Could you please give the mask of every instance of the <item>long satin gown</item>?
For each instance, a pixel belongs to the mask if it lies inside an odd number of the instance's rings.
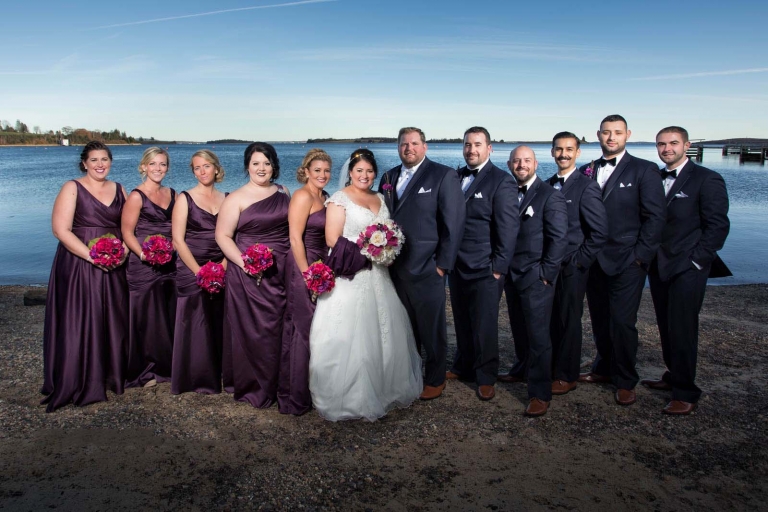
[[[46,411],[51,412],[69,403],[80,406],[106,400],[106,389],[121,395],[124,388],[125,351],[128,332],[128,292],[124,265],[108,272],[102,270],[73,254],[59,243],[52,265],[46,302],[43,349],[44,365],[44,383],[41,392],[48,396],[41,402],[47,405]],[[121,184],[116,184],[116,196],[108,207],[91,194],[83,185],[76,181],[77,195],[72,231],[83,243],[106,234],[121,237],[120,223],[121,213],[125,198]]]
[[[154,266],[142,261],[136,254],[131,253],[126,271],[128,283],[130,301],[128,359],[126,371],[126,387],[142,386],[154,378],[158,382],[168,382],[171,378],[174,324],[176,313],[176,256],[168,263],[162,266]],[[168,208],[164,209],[151,201],[142,191],[136,190],[142,198],[142,205],[135,231],[135,235],[140,244],[150,235],[162,235],[171,240],[171,215],[175,202],[176,192],[171,188],[171,201]]]
[[[234,239],[239,251],[244,252],[249,246],[258,243],[271,247],[274,264],[264,272],[260,284],[236,265],[230,265],[227,270],[225,342],[230,347],[234,394],[235,400],[247,402],[258,408],[270,407],[276,400],[280,362],[283,319],[286,303],[285,274],[289,249],[288,216],[289,197],[280,191],[251,205],[241,212]]]
[[[221,363],[224,311],[224,293],[210,294],[202,290],[196,283],[196,276],[183,262],[181,258],[177,258],[177,271],[176,280],[177,296],[176,317],[174,331],[171,384],[171,394],[177,394],[193,391],[204,394],[215,394],[221,392]],[[188,192],[183,192],[188,203],[188,214],[185,240],[197,263],[203,265],[209,261],[220,262],[225,258],[215,240],[215,229],[217,216],[198,207]]]
[[[303,277],[295,261],[292,251],[288,251],[286,267],[287,306],[284,319],[278,397],[279,412],[286,414],[300,415],[311,409],[312,400],[309,388],[309,336],[312,320],[316,305],[312,302]],[[308,218],[303,237],[308,264],[326,258],[328,250],[325,240],[326,209],[324,208],[313,213]]]

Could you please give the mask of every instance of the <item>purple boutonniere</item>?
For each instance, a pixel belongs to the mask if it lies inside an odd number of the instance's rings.
[[[394,187],[393,186],[390,182],[390,176],[387,172],[384,176],[384,184],[382,185],[382,189],[386,194],[388,199],[391,201],[392,197],[392,191]]]
[[[584,175],[590,178],[593,178],[594,174],[594,161],[592,161],[583,172]]]
[[[385,191],[391,191],[393,187],[392,186],[392,185],[388,183],[384,183],[386,184],[383,184],[382,189]]]

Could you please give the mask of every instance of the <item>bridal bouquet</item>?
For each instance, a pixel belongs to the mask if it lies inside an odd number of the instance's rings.
[[[308,289],[312,292],[311,299],[314,304],[318,298],[321,294],[331,291],[335,285],[335,277],[331,268],[318,260],[307,268],[302,274]]]
[[[89,241],[88,246],[90,250],[89,255],[94,264],[105,268],[111,270],[119,266],[123,259],[125,252],[122,241],[112,234],[107,234]]]
[[[159,234],[146,236],[142,244],[142,253],[146,262],[154,266],[161,266],[170,262],[173,255],[173,247],[171,241],[164,236]]]
[[[249,275],[257,278],[257,285],[260,285],[263,272],[272,266],[274,261],[271,249],[265,245],[261,244],[254,244],[246,249],[241,255],[244,262],[244,271]]]
[[[370,225],[360,234],[356,243],[361,250],[360,252],[370,260],[375,263],[385,266],[391,265],[402,249],[405,239],[401,229],[392,219],[387,220]]]
[[[198,286],[210,294],[216,294],[222,291],[225,287],[225,270],[222,264],[209,261],[201,267],[196,276],[196,281]]]

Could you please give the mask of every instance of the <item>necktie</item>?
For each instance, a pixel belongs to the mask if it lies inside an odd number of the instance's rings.
[[[662,179],[665,180],[670,177],[674,179],[678,178],[677,177],[677,169],[673,170],[667,170],[665,169],[661,171]]]
[[[616,166],[616,157],[610,159],[606,159],[601,157],[599,160],[599,167],[603,167],[607,165]]]
[[[407,170],[402,172],[400,177],[399,177],[396,189],[398,199],[401,197],[408,183],[414,174],[414,170]]]
[[[470,169],[466,167],[459,172],[463,179],[471,175],[474,177],[476,177],[478,173],[478,169]]]

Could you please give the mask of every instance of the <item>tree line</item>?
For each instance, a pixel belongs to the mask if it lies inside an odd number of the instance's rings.
[[[31,131],[27,124],[18,119],[13,125],[8,120],[0,120],[0,145],[37,145],[60,144],[66,139],[73,145],[85,144],[93,139],[109,144],[119,144],[142,143],[146,140],[142,137],[135,138],[118,129],[110,131],[90,130],[83,128],[73,128],[69,126],[65,126],[56,131],[52,130],[44,131],[38,126],[33,126]],[[154,137],[152,137],[146,141],[154,141]]]

